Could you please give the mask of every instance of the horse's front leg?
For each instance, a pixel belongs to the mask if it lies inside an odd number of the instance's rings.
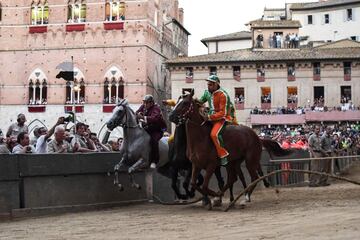
[[[114,166],[114,171],[115,175],[114,180],[114,185],[118,186],[120,191],[123,191],[124,189],[123,185],[119,183],[119,172],[122,166],[124,166],[125,158],[124,156],[123,156],[119,163]]]
[[[177,185],[178,179],[178,170],[180,169],[176,168],[171,168],[171,173],[172,185],[171,183],[172,188],[174,191],[178,199],[185,200],[188,198],[187,195],[182,194],[180,193],[180,189],[178,187],[178,183]]]
[[[132,187],[137,189],[141,189],[141,186],[135,182],[134,178],[133,173],[138,170],[143,166],[145,162],[143,158],[140,158],[139,160],[128,169],[129,176],[131,184]]]

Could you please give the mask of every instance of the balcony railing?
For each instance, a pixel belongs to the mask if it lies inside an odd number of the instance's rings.
[[[344,74],[344,81],[351,81],[351,74]]]
[[[84,23],[81,23],[77,24],[67,24],[66,27],[66,31],[69,32],[80,31],[84,31],[85,29],[85,25]]]
[[[257,79],[257,81],[260,82],[264,82],[265,80],[265,76],[259,76],[258,74]]]
[[[261,109],[266,110],[272,109],[271,108],[271,103],[261,103]]]
[[[320,74],[314,74],[313,76],[313,80],[316,81],[320,81],[321,79],[321,78]]]
[[[28,105],[28,112],[31,113],[41,113],[46,111],[46,105]]]
[[[104,22],[104,29],[107,30],[123,30],[124,28],[124,22]]]
[[[78,113],[83,113],[84,111],[84,106],[82,105],[76,105],[75,108],[75,112]],[[73,111],[73,106],[71,105],[65,105],[64,108],[65,113],[67,113]]]
[[[186,76],[185,81],[187,83],[193,83],[193,76]]]
[[[104,104],[103,107],[103,112],[106,113],[111,113],[116,106],[116,104]]]
[[[47,32],[47,27],[46,25],[42,25],[40,26],[29,26],[29,32],[30,34],[39,33],[43,33]]]
[[[288,81],[295,81],[296,79],[295,75],[288,75]]]
[[[238,110],[244,110],[245,109],[243,101],[242,103],[235,103],[235,109]]]

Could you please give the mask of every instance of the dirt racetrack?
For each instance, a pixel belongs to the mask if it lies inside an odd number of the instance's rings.
[[[0,240],[13,239],[120,239],[293,239],[360,239],[360,186],[341,182],[334,182],[331,186],[315,188],[302,187],[298,188],[281,188],[278,194],[272,189],[257,189],[253,195],[252,202],[247,205],[245,209],[240,209],[239,204],[228,213],[222,212],[220,208],[209,211],[202,208],[200,204],[185,206],[165,206],[154,204],[135,205],[102,211],[60,215],[56,216],[24,219],[0,223]],[[346,176],[355,180],[360,180],[360,167],[356,167],[351,174]]]

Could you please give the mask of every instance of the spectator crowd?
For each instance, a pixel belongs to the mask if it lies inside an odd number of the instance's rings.
[[[69,118],[59,117],[57,121],[50,129],[43,127],[35,128],[33,132],[34,137],[30,138],[30,134],[28,126],[26,124],[26,118],[24,114],[18,114],[16,122],[10,125],[5,134],[0,128],[0,154],[32,154],[61,153],[80,153],[103,152],[114,152],[119,151],[123,141],[122,138],[107,141],[107,139],[100,141],[96,133],[92,132],[88,125],[80,122],[76,123],[72,128],[75,128],[75,134],[69,129],[67,129]]]

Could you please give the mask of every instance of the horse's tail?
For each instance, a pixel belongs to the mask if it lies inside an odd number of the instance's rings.
[[[274,156],[279,157],[287,156],[294,152],[292,150],[284,149],[279,145],[276,141],[268,139],[261,139],[262,146],[269,152],[271,158],[274,158]]]

